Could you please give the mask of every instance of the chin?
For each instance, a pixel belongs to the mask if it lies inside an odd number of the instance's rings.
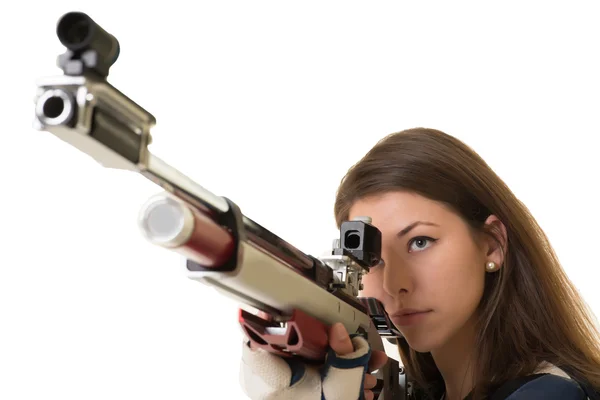
[[[419,353],[428,353],[432,351],[433,346],[430,344],[422,340],[409,340],[407,337],[407,342],[410,348],[416,352]]]
[[[440,337],[435,337],[432,333],[428,334],[424,334],[421,332],[416,331],[414,332],[402,332],[410,348],[415,351],[419,353],[428,353],[441,346],[442,341]]]

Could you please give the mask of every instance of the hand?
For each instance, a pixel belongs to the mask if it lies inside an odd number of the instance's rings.
[[[307,365],[298,360],[281,357],[261,349],[253,348],[247,343],[243,343],[240,377],[241,386],[246,395],[253,400],[344,400],[362,398],[366,400],[373,400],[374,395],[371,389],[377,384],[377,378],[369,373],[387,363],[387,356],[384,352],[372,350],[369,344],[361,335],[349,335],[342,324],[338,323],[329,328],[329,351],[323,365]]]
[[[352,353],[355,349],[348,333],[342,323],[336,323],[330,327],[329,336],[329,345],[337,354],[341,356]],[[371,390],[377,383],[377,378],[369,373],[382,367],[386,364],[388,357],[385,352],[373,350],[369,361],[369,368],[364,379],[364,392],[365,400],[374,400],[374,395]]]

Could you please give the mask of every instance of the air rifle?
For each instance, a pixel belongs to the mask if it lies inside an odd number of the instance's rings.
[[[163,188],[164,192],[150,198],[139,212],[139,229],[151,243],[176,252],[184,257],[184,269],[188,278],[203,283],[240,303],[238,318],[243,331],[254,345],[284,357],[295,357],[311,362],[323,362],[327,351],[327,327],[337,322],[343,323],[349,333],[359,333],[365,336],[374,350],[384,350],[382,338],[393,341],[402,337],[390,321],[381,303],[375,299],[359,297],[362,275],[381,260],[381,234],[368,217],[343,222],[330,255],[317,258],[305,253],[245,216],[234,202],[227,198],[213,194],[150,152],[148,147],[152,139],[150,130],[156,123],[155,117],[109,83],[107,77],[120,52],[119,41],[83,12],[68,12],[58,20],[56,34],[67,50],[57,57],[57,65],[64,74],[38,79],[35,100],[34,129],[48,132],[90,156],[104,167],[136,172]],[[409,398],[409,385],[404,370],[395,359],[389,358],[387,364],[376,373],[379,382],[374,391],[379,400],[396,400]]]

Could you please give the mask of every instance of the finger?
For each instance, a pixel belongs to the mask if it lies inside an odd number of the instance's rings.
[[[373,375],[369,374],[365,374],[364,383],[364,389],[371,389],[375,387],[378,381],[376,377]]]
[[[335,324],[331,326],[329,333],[329,346],[339,355],[345,355],[350,353],[354,351],[354,347],[348,333],[343,324],[339,323],[335,323]]]
[[[371,372],[378,369],[382,367],[387,363],[388,359],[388,358],[387,354],[383,351],[373,350],[369,361],[369,372]]]
[[[364,392],[364,396],[365,400],[374,400],[374,393],[370,390],[365,390]]]

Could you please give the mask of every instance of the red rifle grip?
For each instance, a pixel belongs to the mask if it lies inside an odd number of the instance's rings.
[[[286,321],[282,328],[277,324],[239,308],[239,321],[244,331],[252,343],[252,348],[260,348],[283,357],[298,356],[307,360],[324,361],[329,345],[328,335],[329,327],[315,318],[295,308],[290,319]],[[268,328],[276,328],[282,332],[268,332]]]

